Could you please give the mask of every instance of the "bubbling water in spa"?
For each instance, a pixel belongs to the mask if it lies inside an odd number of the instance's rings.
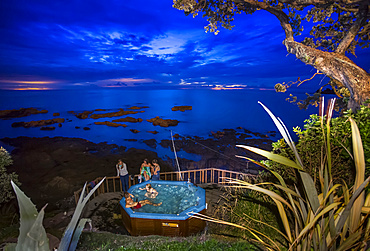
[[[139,201],[147,199],[154,203],[158,203],[162,202],[162,205],[157,207],[150,205],[146,205],[138,209],[135,209],[135,212],[151,213],[166,214],[178,214],[193,206],[197,206],[200,202],[200,198],[196,194],[197,188],[190,183],[183,185],[157,184],[152,184],[153,188],[158,191],[158,195],[154,198],[146,197],[146,190],[139,190],[144,187],[138,187],[130,192],[135,196],[135,200]]]

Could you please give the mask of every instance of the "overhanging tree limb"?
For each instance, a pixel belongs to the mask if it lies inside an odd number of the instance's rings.
[[[174,7],[194,15],[202,12],[209,22],[207,29],[217,34],[219,24],[228,29],[232,28],[231,23],[234,19],[234,15],[242,13],[252,14],[258,10],[264,10],[275,16],[279,21],[285,33],[284,45],[289,53],[293,54],[304,63],[312,66],[333,80],[342,84],[348,89],[351,95],[347,107],[355,110],[370,99],[370,76],[367,72],[345,56],[345,52],[349,51],[354,54],[354,49],[358,46],[365,48],[369,46],[370,41],[369,36],[370,28],[368,23],[370,0],[279,0],[275,1],[259,0],[174,0]],[[307,41],[299,42],[295,41],[294,35],[300,33],[301,23],[301,15],[295,11],[304,11],[304,7],[311,7],[306,9],[306,15],[307,21],[319,22],[319,25],[314,25],[311,33],[307,35]]]

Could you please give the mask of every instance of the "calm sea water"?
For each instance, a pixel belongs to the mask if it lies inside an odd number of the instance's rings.
[[[120,145],[157,151],[161,156],[173,154],[159,147],[154,150],[141,141],[149,139],[171,139],[171,130],[184,136],[193,136],[208,137],[212,131],[242,127],[251,131],[262,133],[276,129],[271,119],[257,102],[260,101],[268,107],[274,114],[282,119],[290,131],[295,126],[302,126],[305,119],[312,113],[317,113],[317,108],[312,107],[305,111],[301,110],[295,105],[291,104],[285,100],[288,94],[277,93],[273,91],[239,90],[216,91],[212,90],[135,90],[113,89],[96,89],[92,90],[64,90],[42,91],[0,91],[0,110],[25,108],[32,107],[49,110],[47,114],[33,115],[26,117],[4,120],[0,120],[0,138],[9,137],[27,136],[31,137],[58,136],[83,138],[96,143],[102,142],[113,143]],[[127,109],[132,106],[148,106],[143,113],[127,115],[136,118],[143,118],[143,123],[128,123],[126,128],[121,127],[115,128],[102,125],[93,125],[97,121],[111,121],[119,117],[81,120],[68,112],[71,111],[79,112],[92,111],[96,109],[105,109],[109,112],[118,111],[119,108]],[[47,119],[55,118],[52,113],[60,113],[59,117],[71,120],[52,131],[43,131],[38,128],[11,128],[13,122]],[[175,119],[180,121],[178,126],[165,128],[153,125],[146,120],[157,116],[166,119]],[[179,105],[188,105],[194,108],[190,111],[172,111],[171,107]],[[135,134],[129,130],[136,129],[141,132]],[[155,135],[147,131],[155,131],[160,132]],[[185,153],[180,153],[180,157],[187,157]],[[83,130],[82,127],[88,127],[92,130]],[[304,93],[297,95],[304,99]],[[76,126],[82,128],[76,130]]]

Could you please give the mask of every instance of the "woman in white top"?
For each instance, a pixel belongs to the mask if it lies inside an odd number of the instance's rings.
[[[128,173],[126,164],[120,159],[119,159],[117,164],[116,165],[117,172],[117,176],[120,176],[121,184],[122,184],[122,188],[123,192],[124,192],[128,191],[129,187],[129,175]]]

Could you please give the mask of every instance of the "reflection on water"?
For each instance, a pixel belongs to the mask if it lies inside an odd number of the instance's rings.
[[[178,133],[185,136],[197,136],[207,138],[213,132],[225,129],[233,129],[240,127],[253,131],[263,133],[276,129],[272,121],[257,102],[260,101],[270,108],[275,115],[280,117],[290,130],[295,126],[302,126],[304,119],[308,118],[309,114],[316,112],[316,109],[311,107],[308,111],[302,111],[296,106],[284,101],[288,94],[276,93],[272,91],[240,90],[214,91],[210,90],[136,90],[114,89],[98,89],[94,90],[72,90],[36,91],[0,91],[1,110],[33,107],[48,110],[48,114],[40,114],[19,118],[0,120],[0,138],[24,136],[35,137],[52,137],[59,136],[83,138],[96,143],[103,142],[124,146],[156,151],[160,157],[167,156],[173,159],[173,152],[169,149],[158,146],[162,139],[171,139],[171,129],[174,134]],[[126,109],[133,106],[146,106],[150,107],[140,110],[144,113],[131,114],[130,117],[143,119],[142,123],[125,123],[128,127],[110,127],[103,125],[95,125],[94,122],[111,121],[120,117],[93,119],[78,119],[68,111],[80,112],[98,109],[107,109],[103,112],[116,112],[121,108]],[[51,131],[43,131],[37,128],[10,127],[15,122],[48,119],[55,118],[52,113],[60,113],[59,117],[67,119],[65,123]],[[157,116],[166,119],[175,119],[179,121],[178,126],[167,128],[156,126],[146,121]],[[194,109],[184,112],[171,110],[172,106],[189,105]],[[180,151],[177,155],[181,158],[193,159],[198,157]],[[151,139],[155,139],[157,144],[148,146],[144,141]],[[135,129],[139,133],[133,133],[130,129]]]

